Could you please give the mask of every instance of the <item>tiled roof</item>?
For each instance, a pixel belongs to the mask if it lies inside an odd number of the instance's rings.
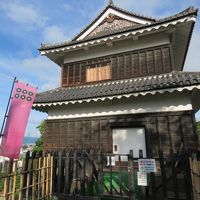
[[[151,17],[149,17],[142,15],[132,12],[125,10],[116,6],[117,5],[112,4],[110,5],[109,5],[94,19],[96,20],[94,20],[81,31],[72,39],[74,41],[75,40],[94,24],[103,14],[107,10],[110,8],[112,8],[116,10],[121,11],[123,13],[136,17],[140,18],[154,22],[156,21],[156,19]]]
[[[182,88],[187,86],[191,86],[200,85],[200,72],[189,72],[173,71],[173,72],[165,74],[136,78],[126,79],[125,80],[109,81],[102,83],[98,83],[81,86],[77,86],[64,88],[59,88],[52,90],[40,93],[36,95],[35,104],[40,103],[62,102],[65,101],[79,100],[111,96],[128,94],[151,91],[161,90],[175,88]]]
[[[192,15],[197,15],[198,9],[197,9],[193,7],[190,7],[175,15],[157,20],[153,19],[151,24],[144,24],[134,25],[133,27],[129,27],[122,29],[116,30],[112,30],[101,33],[91,37],[86,37],[85,39],[79,40],[74,40],[56,44],[42,44],[40,49],[39,49],[40,51],[45,50],[54,49],[64,47],[70,45],[78,44],[84,42],[90,41],[96,39],[108,36],[126,32],[150,27],[175,20],[176,19],[177,19]],[[85,31],[85,30],[81,32],[81,33]],[[79,36],[78,34],[77,38]]]

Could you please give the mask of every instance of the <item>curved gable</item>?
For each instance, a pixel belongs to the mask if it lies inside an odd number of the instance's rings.
[[[121,29],[128,27],[132,27],[139,24],[150,24],[155,20],[150,19],[140,16],[129,13],[114,7],[115,6],[108,6],[95,20],[82,31],[79,35],[74,38],[74,40],[80,40],[84,39],[89,36],[93,35],[99,32],[101,32],[101,33],[110,29],[112,30],[116,30]]]

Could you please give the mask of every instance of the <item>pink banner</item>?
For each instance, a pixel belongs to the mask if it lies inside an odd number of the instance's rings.
[[[4,130],[0,148],[0,156],[3,156],[8,157],[12,159],[18,159],[22,145],[23,140],[28,120],[36,93],[37,89],[33,87],[18,81],[15,84],[13,91],[9,109],[8,116]]]

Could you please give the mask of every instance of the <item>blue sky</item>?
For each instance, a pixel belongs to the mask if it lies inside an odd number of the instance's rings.
[[[40,56],[38,49],[41,43],[50,43],[61,42],[69,40],[81,30],[96,17],[99,12],[106,6],[108,0],[58,0],[54,1],[44,0],[0,0],[0,81],[0,126],[2,121],[12,83],[12,79],[1,75],[2,73],[10,77],[16,77],[20,80],[38,87],[40,92],[49,89],[54,88],[59,86],[60,76],[60,70],[58,66],[44,57]],[[189,6],[200,7],[200,0],[154,0],[114,0],[114,3],[118,6],[131,11],[145,15],[159,18],[171,15],[183,10]],[[200,21],[198,18],[185,65],[185,71],[200,71],[200,65],[199,61],[200,51]],[[32,110],[27,129],[26,135],[35,136],[39,136],[36,127],[41,121],[47,117],[46,114],[34,111]],[[196,118],[200,118],[198,114]]]

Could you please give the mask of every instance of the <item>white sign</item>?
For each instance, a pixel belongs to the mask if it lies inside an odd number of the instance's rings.
[[[139,187],[140,186],[147,186],[147,173],[145,172],[137,172],[137,178]]]
[[[156,164],[155,159],[138,159],[139,171],[142,172],[156,172]]]

